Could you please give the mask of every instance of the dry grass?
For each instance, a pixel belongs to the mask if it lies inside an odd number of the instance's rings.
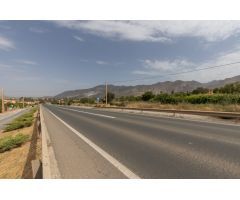
[[[0,153],[0,178],[16,179],[21,178],[23,177],[23,173],[25,169],[28,158],[29,151],[31,146],[31,139],[19,147],[13,149],[9,151],[3,152],[5,153]],[[29,135],[29,139],[30,138],[32,138],[33,134],[34,126],[33,124],[32,126],[12,131],[8,132],[4,132],[0,134],[0,138],[2,138],[8,136],[15,136],[20,133],[22,133],[25,135]],[[37,155],[38,153],[40,158],[40,150],[37,150]],[[36,117],[36,113],[35,112],[34,117]]]
[[[148,102],[134,102],[126,104],[126,107],[131,108],[146,108],[165,109],[169,109],[188,110],[194,110],[209,111],[213,111],[232,112],[240,112],[240,105],[229,105],[211,104],[171,104],[152,103]]]
[[[36,109],[34,108],[32,109],[28,112],[18,117],[11,122],[7,124],[8,125],[4,128],[4,132],[7,132],[15,130],[26,127],[30,127],[32,125],[34,118],[33,116],[36,111]]]
[[[18,133],[15,137],[11,136],[8,136],[1,139],[0,140],[0,153],[2,153],[6,151],[8,151],[14,148],[16,148],[22,145],[26,142],[29,141],[29,135],[25,135],[21,133],[19,135]]]
[[[28,152],[30,145],[30,141],[26,142],[26,143],[19,147],[3,153],[0,153],[0,178],[21,178],[26,163]],[[23,133],[29,136],[31,139],[33,131],[33,126],[25,128],[5,133],[1,133],[0,137],[10,136],[14,136],[20,133]]]

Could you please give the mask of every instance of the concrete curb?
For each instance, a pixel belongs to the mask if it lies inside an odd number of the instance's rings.
[[[40,106],[40,118],[41,124],[42,142],[42,161],[43,175],[43,179],[57,179],[61,178],[60,172],[58,167],[51,141],[48,132],[47,127],[46,127],[43,115],[43,108],[41,104]]]
[[[116,107],[91,107],[91,109],[100,110],[110,111],[122,113],[140,114],[143,115],[157,117],[163,117],[180,119],[184,120],[197,121],[212,123],[222,124],[227,125],[235,125],[239,126],[239,121],[236,119],[228,120],[214,117],[215,116],[200,115],[190,114],[191,111],[189,113],[185,113],[167,112],[162,112],[164,111],[159,112],[155,110],[141,109],[122,108]],[[70,107],[83,108],[87,108],[84,106],[72,106]]]
[[[116,107],[107,107],[105,108],[112,109],[129,110],[134,111],[151,112],[167,113],[171,113],[175,115],[178,114],[195,115],[203,116],[214,117],[218,117],[235,118],[240,118],[240,113],[238,112],[226,112],[208,111],[190,110],[185,110],[167,109],[161,109],[143,108],[134,108]]]

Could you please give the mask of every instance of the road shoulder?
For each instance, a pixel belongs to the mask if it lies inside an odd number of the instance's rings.
[[[43,116],[44,115],[46,126],[48,130],[49,134],[55,154],[61,176],[61,178],[98,178],[102,179],[107,178],[107,179],[114,178],[126,178],[119,170],[110,163],[91,147],[68,128],[44,108]]]

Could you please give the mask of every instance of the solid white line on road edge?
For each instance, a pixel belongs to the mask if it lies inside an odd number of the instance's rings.
[[[46,179],[50,179],[54,178],[58,179],[62,177],[61,176],[58,167],[54,152],[50,139],[47,128],[46,129],[45,121],[43,115],[43,108],[44,107],[40,106],[40,115],[41,125],[42,143],[42,158],[43,174],[43,178]]]
[[[100,114],[94,113],[83,111],[78,110],[70,109],[59,107],[58,108],[62,109],[69,110],[82,113],[93,115],[103,117],[110,118],[112,119],[117,118],[112,116]]]
[[[109,154],[94,143],[82,134],[76,130],[72,127],[57,116],[49,110],[47,111],[50,113],[67,127],[73,132],[77,135],[85,142],[90,146],[102,156],[114,166],[127,177],[131,179],[140,179],[140,177],[138,176],[125,166]]]
[[[178,115],[174,117],[171,115],[169,114],[173,114],[174,113],[169,113],[159,112],[159,113],[152,111],[133,110],[115,109],[114,110],[112,109],[105,108],[97,109],[96,107],[96,110],[103,110],[109,112],[114,112],[127,114],[131,114],[139,116],[148,116],[156,118],[160,118],[171,119],[185,121],[196,122],[212,124],[222,125],[231,126],[235,126],[239,127],[240,125],[238,124],[224,122],[210,121],[206,121],[206,119],[199,119],[201,120],[196,119],[192,119],[186,118],[183,116],[181,115],[189,115],[187,114],[176,114]],[[184,118],[179,118],[182,116]],[[164,115],[165,113],[166,115]],[[167,115],[168,113],[169,115]],[[207,117],[206,115],[205,117]]]

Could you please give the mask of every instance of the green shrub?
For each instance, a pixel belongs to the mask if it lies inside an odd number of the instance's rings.
[[[14,120],[10,123],[4,128],[4,132],[7,132],[15,130],[26,127],[30,127],[32,124],[34,119],[33,115],[36,111],[36,110],[34,107],[32,110],[27,113],[24,114]]]
[[[96,101],[92,98],[84,98],[86,97],[80,99],[80,103],[85,104],[94,104],[95,102]]]
[[[150,101],[155,102],[159,102],[163,104],[176,104],[181,103],[200,104],[220,104],[224,105],[229,104],[239,104],[240,102],[240,95],[238,94],[210,94],[212,95],[206,94],[170,94],[162,93],[157,95]]]
[[[0,140],[0,153],[3,153],[4,152],[20,146],[24,143],[28,141],[29,139],[29,135],[25,135],[20,133],[21,134],[17,134],[15,137],[9,136],[5,137],[1,139]]]
[[[154,98],[156,96],[152,93],[154,92],[149,91],[145,92],[142,96],[142,100],[145,101],[149,101],[149,100]]]

